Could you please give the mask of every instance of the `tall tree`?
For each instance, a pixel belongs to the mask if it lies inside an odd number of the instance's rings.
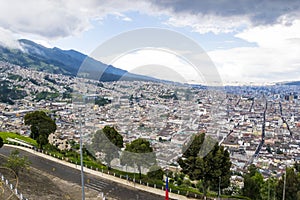
[[[142,167],[149,167],[155,164],[156,162],[156,157],[151,146],[150,147],[150,142],[144,139],[140,138],[135,140],[134,140],[130,143],[126,145],[125,151],[122,152],[121,160],[121,164],[123,165],[127,165],[135,167],[135,165],[137,166],[139,173],[139,177],[141,180],[141,173]]]
[[[123,136],[116,131],[114,127],[106,126],[103,129],[103,131],[106,137],[116,146],[120,148],[123,148]]]
[[[119,157],[119,153],[123,147],[123,136],[117,132],[114,128],[109,126],[105,126],[102,130],[98,130],[95,134],[92,140],[91,148],[92,152],[100,152],[104,154],[104,160],[106,163],[109,169],[111,168],[111,162],[114,158],[118,158]]]
[[[208,151],[208,146],[204,144],[205,134],[199,134],[195,135],[189,147],[183,155],[178,161],[182,169],[182,172],[186,174],[193,180],[202,180],[203,185],[204,195],[206,195],[208,189],[210,188],[213,190],[217,191],[219,184],[221,189],[228,187],[230,183],[230,170],[231,164],[229,154],[229,152],[223,148],[225,147],[219,146],[216,142],[212,149],[213,150]],[[202,155],[204,151],[208,152],[203,158]],[[209,143],[212,141],[210,138]]]
[[[150,169],[148,173],[147,172],[147,177],[151,179],[162,180],[163,178],[164,172],[161,167],[160,167],[156,165],[155,165],[151,167],[150,168]]]
[[[297,172],[300,173],[300,162],[296,161],[298,162],[295,162],[294,167]]]
[[[261,199],[261,195],[260,191],[263,184],[264,184],[263,177],[258,171],[256,167],[254,165],[250,165],[248,168],[248,170],[249,172],[244,175],[244,186],[242,190],[243,191],[243,195],[248,197],[252,199],[256,199],[259,200]]]
[[[286,171],[286,178],[285,195],[285,199],[288,200],[298,200],[300,188],[300,177],[299,173],[296,172],[294,168],[287,168]],[[284,174],[280,180],[279,179],[278,185],[276,191],[277,192],[276,195],[278,199],[282,199],[283,195],[284,181]]]
[[[23,157],[19,155],[19,151],[17,150],[13,150],[12,152],[11,150],[10,157],[9,155],[6,165],[5,163],[5,167],[7,167],[11,169],[18,175],[20,171],[23,171],[24,169],[28,169],[29,167],[30,162],[28,161],[27,157]]]
[[[188,144],[183,147],[183,157],[187,158],[191,157],[195,157],[194,158],[198,156],[203,143],[205,138],[205,134],[197,134],[193,136],[193,137]]]
[[[41,148],[46,144],[48,143],[48,137],[50,134],[55,132],[57,127],[55,121],[50,118],[45,112],[41,111],[33,111],[35,112],[27,113],[24,118],[25,124],[26,125],[30,125],[30,129],[31,131],[30,137],[36,140],[39,145],[40,149]]]
[[[260,190],[261,198],[263,200],[275,199],[276,197],[276,193],[277,179],[273,177],[269,178],[263,183],[263,184]]]
[[[4,145],[2,137],[0,137],[0,147],[1,149],[3,145]]]

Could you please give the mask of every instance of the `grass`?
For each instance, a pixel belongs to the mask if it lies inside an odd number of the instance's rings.
[[[56,147],[49,144],[48,144],[43,147],[43,148],[48,154],[52,154],[50,155],[60,159],[64,158],[64,159],[73,162],[71,163],[75,163],[80,164],[80,156],[79,152],[76,151],[76,149],[73,149],[69,151],[62,151],[60,150]],[[85,151],[87,150],[83,150],[83,164],[88,166],[89,168],[92,167],[93,167],[93,169],[99,168],[97,169],[103,169],[107,167],[105,166],[99,162],[94,158]]]
[[[7,139],[8,138],[16,139],[14,138],[16,138],[25,142],[26,143],[30,144],[34,146],[37,146],[37,142],[31,138],[17,134],[18,133],[6,132],[0,132],[0,136],[3,140],[5,144],[6,143],[8,142]]]

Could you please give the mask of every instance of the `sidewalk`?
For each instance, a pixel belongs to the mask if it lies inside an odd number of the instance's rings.
[[[165,190],[149,187],[123,179],[97,171],[84,167],[84,172],[89,173],[108,180],[122,184],[133,188],[148,192],[162,196],[165,196]],[[33,150],[34,149],[29,149],[24,147],[12,145],[5,144],[5,146],[8,146],[13,148],[17,148],[28,152],[47,159],[75,169],[80,170],[80,165],[78,165],[62,160],[53,157]],[[192,198],[188,198],[184,196],[176,194],[169,192],[169,198],[181,200],[192,200]]]

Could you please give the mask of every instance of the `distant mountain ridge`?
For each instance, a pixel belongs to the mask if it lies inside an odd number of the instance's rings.
[[[98,79],[101,81],[117,81],[121,79],[124,80],[133,80],[156,81],[160,81],[157,79],[141,75],[133,74],[121,69],[105,64],[75,50],[63,50],[56,47],[52,48],[47,48],[30,40],[22,39],[18,41],[22,49],[11,49],[0,45],[0,61],[4,61],[24,67],[31,68],[37,70],[56,74],[60,74],[72,76],[76,76],[81,65],[85,61],[85,66],[89,72],[102,72],[102,76]]]
[[[288,81],[284,82],[276,83],[276,85],[283,85],[296,86],[300,86],[300,81]]]

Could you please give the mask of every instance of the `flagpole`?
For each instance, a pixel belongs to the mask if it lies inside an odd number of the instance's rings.
[[[169,200],[169,192],[168,179],[168,169],[167,171],[166,181],[165,194],[165,200]]]

